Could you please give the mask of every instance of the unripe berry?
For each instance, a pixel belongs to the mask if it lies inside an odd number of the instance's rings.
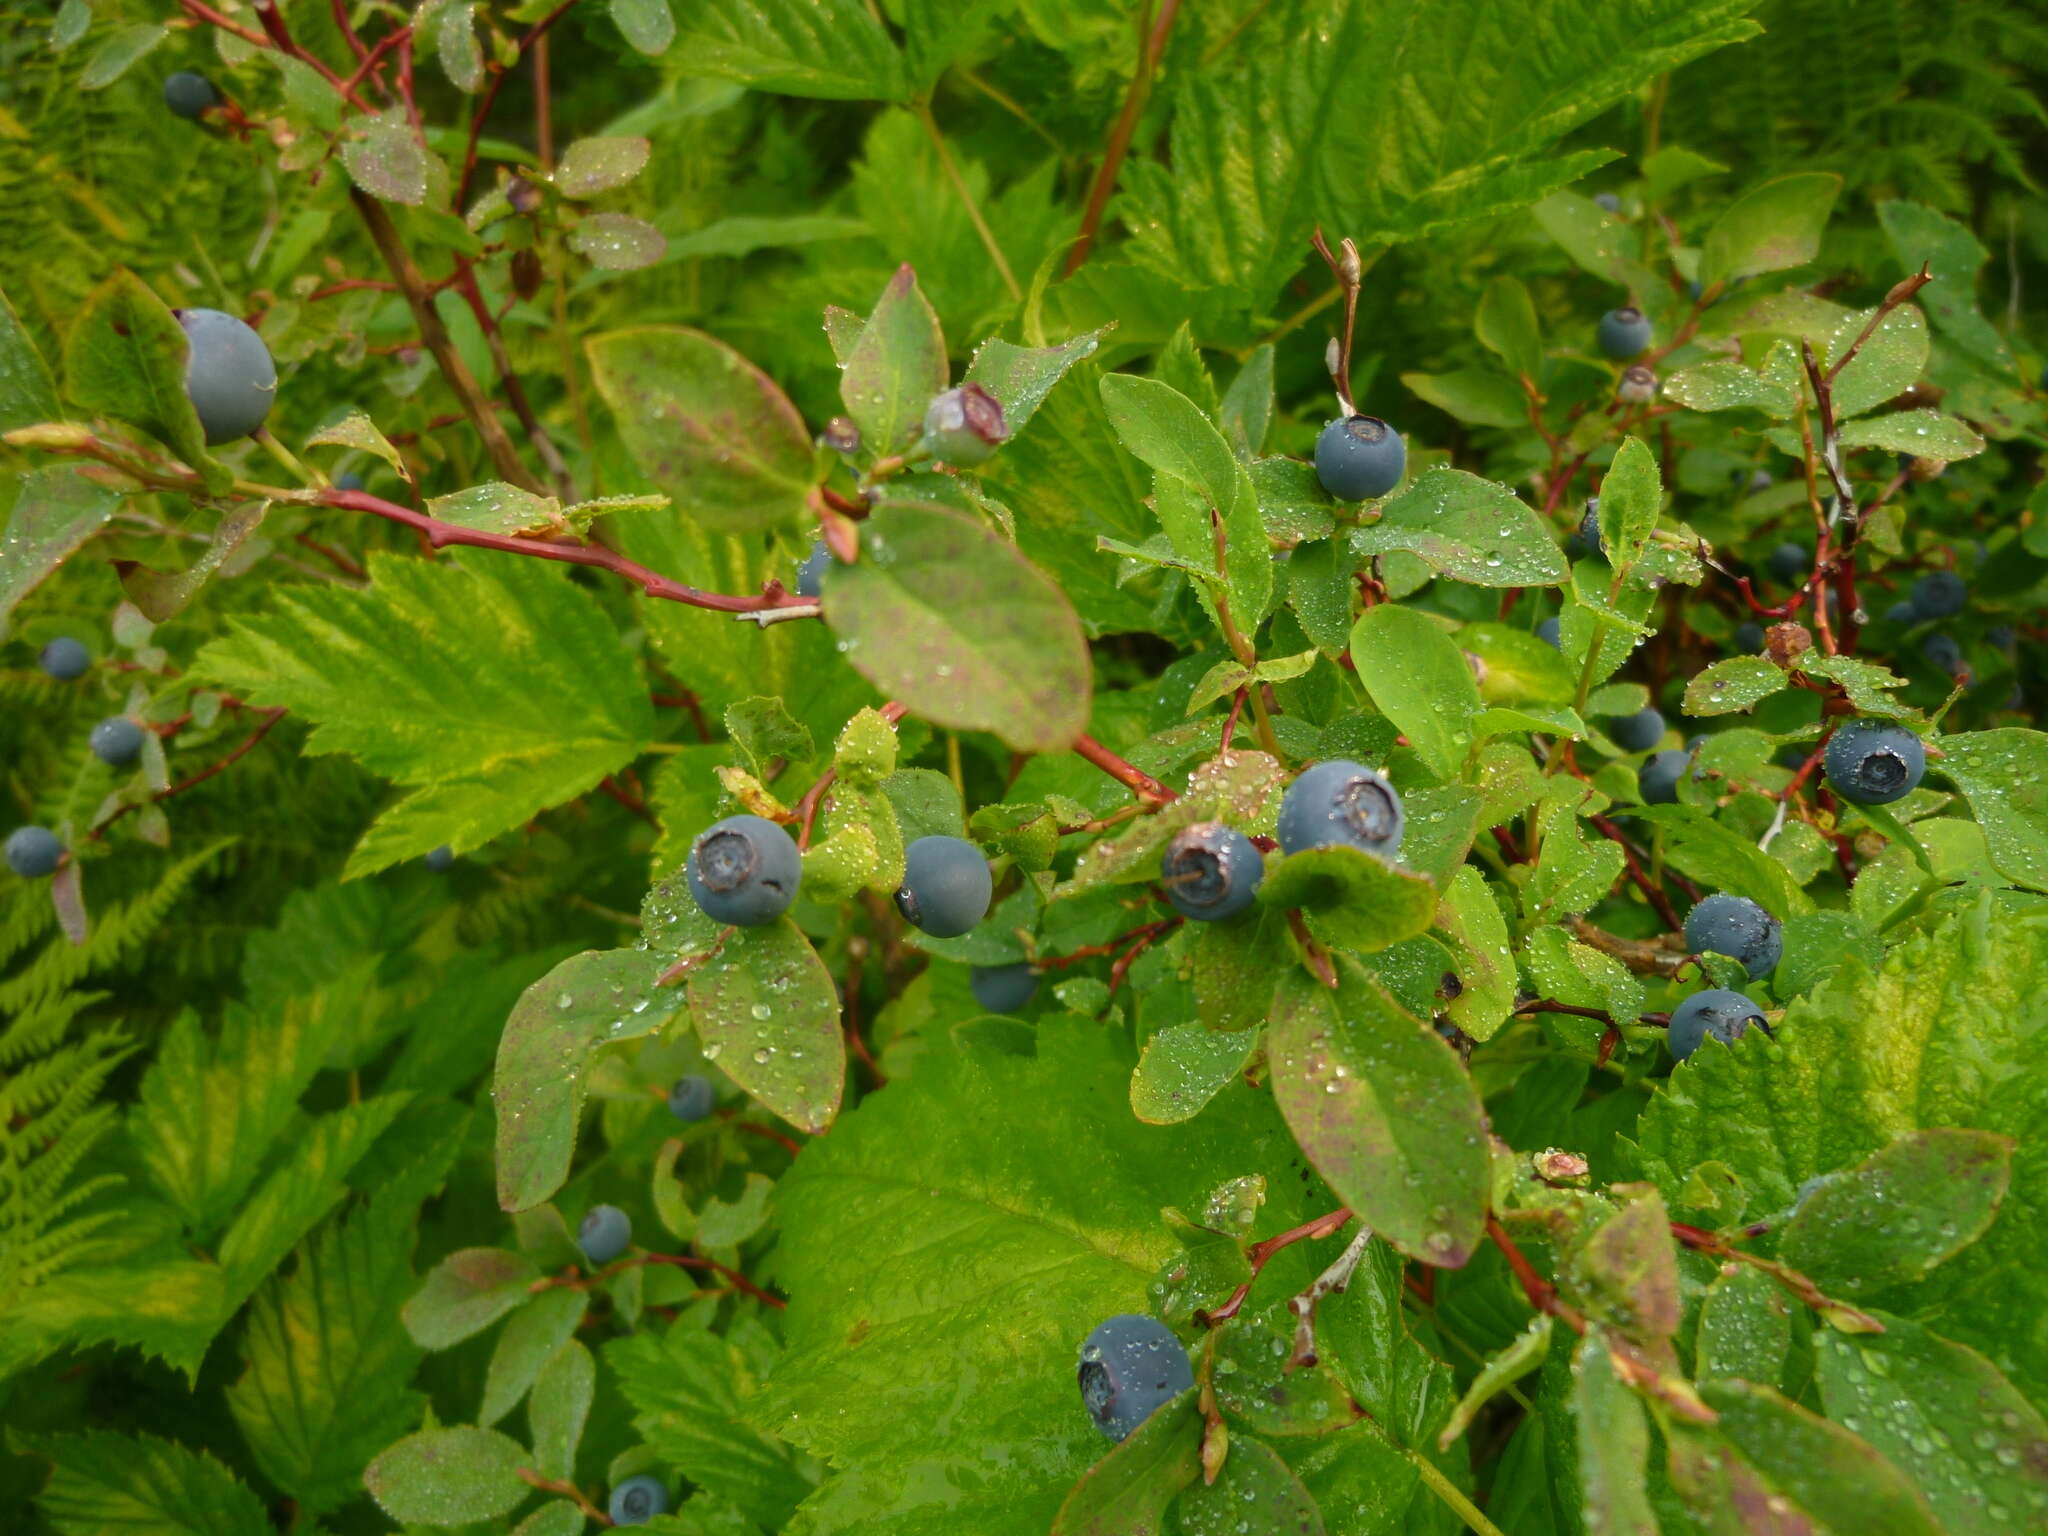
[[[929,402],[919,446],[931,457],[960,466],[974,466],[986,461],[1009,436],[1000,402],[979,384],[967,383],[944,392]]]

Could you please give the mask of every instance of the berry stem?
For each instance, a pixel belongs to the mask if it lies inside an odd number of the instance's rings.
[[[1205,1326],[1213,1328],[1235,1316],[1241,1308],[1256,1278],[1275,1254],[1301,1241],[1316,1240],[1332,1235],[1355,1217],[1349,1206],[1340,1208],[1252,1245],[1245,1250],[1253,1278],[1243,1283],[1216,1309],[1196,1312],[1196,1320]]]
[[[1541,1275],[1514,1242],[1495,1215],[1490,1212],[1486,1219],[1486,1234],[1502,1253],[1533,1309],[1561,1320],[1582,1336],[1588,1325],[1584,1315],[1560,1297],[1555,1286]]]
[[[1136,793],[1141,801],[1154,808],[1172,802],[1177,796],[1173,791],[1085,733],[1076,738],[1071,750]]]
[[[1179,10],[1180,0],[1163,0],[1155,19],[1142,37],[1138,66],[1120,113],[1106,141],[1102,161],[1091,184],[1079,232],[1063,268],[1062,278],[1071,277],[1088,259],[1123,162],[1136,131],[1155,74]]]
[[[574,1483],[544,1477],[532,1468],[521,1466],[515,1470],[515,1476],[536,1490],[571,1500],[586,1517],[607,1528],[613,1525],[607,1513],[599,1508]]]

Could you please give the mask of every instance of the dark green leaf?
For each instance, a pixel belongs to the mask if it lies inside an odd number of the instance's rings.
[[[1783,176],[1753,188],[1723,211],[1703,239],[1699,264],[1699,281],[1708,287],[1741,278],[1806,265],[1818,256],[1822,235],[1843,181],[1834,173],[1810,172]]]
[[[1163,1536],[1167,1510],[1181,1490],[1201,1476],[1202,1418],[1196,1407],[1196,1394],[1188,1392],[1158,1410],[1113,1449],[1077,1483],[1060,1508],[1052,1528],[1052,1536]]]
[[[1443,779],[1457,780],[1471,746],[1470,721],[1482,705],[1472,666],[1447,630],[1420,610],[1384,602],[1366,610],[1352,627],[1349,652],[1359,677],[1379,711],[1388,717],[1430,767]]]
[[[937,315],[918,285],[916,275],[908,264],[899,267],[888,283],[842,367],[841,394],[848,411],[861,430],[864,445],[879,454],[895,453],[908,446],[918,436],[928,403],[948,386],[947,354]]]
[[[155,1536],[270,1536],[274,1529],[256,1495],[212,1457],[156,1437],[95,1433],[77,1436],[21,1437],[20,1448],[52,1460],[54,1472],[35,1500],[41,1513],[61,1533],[148,1532]]]
[[[67,335],[64,351],[65,393],[86,412],[108,416],[148,432],[187,464],[205,474],[220,474],[208,455],[201,426],[183,385],[189,346],[183,327],[156,293],[132,273],[121,269],[95,289]]]
[[[1866,1536],[1940,1536],[1941,1528],[1923,1497],[1897,1467],[1852,1433],[1795,1405],[1768,1386],[1725,1379],[1701,1383],[1700,1395],[1719,1416],[1718,1430],[1768,1482],[1834,1531],[1853,1531]]]
[[[1184,1536],[1323,1536],[1326,1526],[1315,1501],[1289,1466],[1267,1446],[1245,1436],[1233,1438],[1221,1470],[1213,1483],[1193,1483],[1181,1497],[1176,1511]]]
[[[1404,551],[1417,555],[1439,574],[1481,587],[1508,587],[1561,584],[1569,574],[1556,540],[1537,513],[1508,488],[1460,470],[1436,466],[1380,506],[1380,518],[1350,534],[1350,547],[1362,557]]]

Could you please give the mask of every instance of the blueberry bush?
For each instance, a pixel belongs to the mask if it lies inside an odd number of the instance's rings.
[[[673,1536],[1806,1536],[1979,1536],[2048,1528],[2048,685],[2048,300],[2048,22],[2028,4],[1803,0],[957,0],[0,0],[0,788],[0,1527],[32,1535],[583,1531],[634,1524]]]

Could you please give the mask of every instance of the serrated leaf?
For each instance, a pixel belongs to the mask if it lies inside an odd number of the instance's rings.
[[[585,343],[595,385],[612,410],[629,452],[646,476],[697,522],[718,532],[747,533],[786,524],[805,516],[812,472],[810,438],[794,406],[768,376],[720,340],[681,327],[646,327],[600,334]]]
[[[1282,981],[1267,1034],[1276,1099],[1304,1152],[1335,1191],[1368,1226],[1412,1257],[1433,1265],[1462,1266],[1478,1242],[1487,1205],[1487,1156],[1483,1106],[1455,1054],[1430,1028],[1407,1014],[1353,961],[1339,956],[1339,986],[1334,992],[1300,971]]]
[[[371,1462],[363,1475],[363,1482],[382,1510],[393,1519],[409,1524],[454,1525],[494,1519],[509,1512],[532,1491],[516,1472],[530,1460],[524,1447],[504,1434],[472,1425],[422,1430],[396,1443]]]
[[[854,668],[883,691],[933,723],[963,730],[989,729],[1020,751],[1062,751],[1086,727],[1092,671],[1080,622],[1062,591],[1014,547],[963,514],[909,503],[883,503],[863,525],[863,559],[835,570],[827,584],[824,613]]]
[[[1889,696],[1889,690],[1906,687],[1906,680],[1881,665],[1846,655],[1827,656],[1817,650],[1802,653],[1794,662],[1796,669],[1807,676],[1839,683],[1859,713],[1883,715],[1888,718],[1912,718],[1918,712]]]
[[[1941,759],[1936,767],[1964,796],[1983,831],[1992,865],[2013,881],[2031,890],[2048,890],[2048,776],[2048,734],[2028,729],[2007,728],[1940,737]]]
[[[1821,237],[1842,184],[1841,176],[1826,172],[1803,172],[1782,176],[1751,189],[1722,211],[1702,241],[1697,278],[1707,288],[1736,279],[1807,265],[1819,255]]]
[[[1852,1298],[1873,1289],[1917,1279],[1976,1240],[1989,1227],[2010,1184],[2012,1139],[1989,1132],[1947,1128],[1916,1131],[1900,1138],[1854,1168],[1835,1175],[1807,1195],[1784,1230],[1779,1255],[1825,1290]]]
[[[586,951],[560,964],[521,994],[500,1038],[492,1094],[497,1110],[497,1191],[504,1210],[524,1210],[552,1196],[567,1175],[592,1055],[599,1046],[643,1034],[659,1026],[682,1001],[673,990],[655,985],[667,962],[650,949]]]
[[[1420,610],[1385,602],[1365,610],[1351,628],[1350,653],[1357,675],[1379,711],[1388,717],[1435,773],[1445,780],[1457,780],[1472,744],[1471,721],[1482,705],[1472,667],[1450,633]]]
[[[1747,711],[1763,699],[1787,687],[1787,673],[1765,657],[1737,656],[1715,660],[1688,681],[1682,707],[1689,716],[1707,717]]]
[[[412,478],[412,471],[401,453],[394,447],[366,414],[359,410],[351,409],[338,419],[309,436],[306,441],[308,446],[329,445],[352,448],[374,454],[409,482]]]
[[[808,98],[881,101],[898,99],[907,85],[904,60],[878,17],[855,0],[761,0],[747,4],[713,3],[685,7],[681,36],[693,72],[732,80],[755,89]]]
[[[1536,512],[1506,487],[1462,471],[1440,466],[1428,470],[1381,506],[1379,519],[1350,533],[1350,548],[1361,557],[1404,551],[1418,556],[1440,575],[1485,588],[1560,584],[1569,572],[1554,536]]]
[[[905,263],[891,277],[843,364],[840,390],[849,413],[861,430],[863,444],[878,454],[894,453],[908,446],[920,431],[927,405],[948,386],[948,361],[938,315],[918,285],[915,272]]]
[[[58,420],[60,408],[52,375],[32,337],[22,325],[4,290],[0,290],[0,433],[34,424]]]
[[[615,212],[585,214],[569,236],[568,247],[603,271],[630,271],[650,266],[660,261],[667,251],[667,237],[655,226],[633,215]]]
[[[378,819],[350,857],[348,876],[368,874],[447,844],[460,854],[530,819],[537,811],[586,792],[633,759],[654,730],[640,669],[595,598],[541,562],[483,555],[472,566],[379,553],[369,556],[370,587],[360,589],[299,585],[279,594],[268,611],[244,617],[196,658],[193,670],[255,703],[284,706],[312,725],[307,752],[343,752],[412,791]]]
[[[557,190],[571,199],[586,199],[630,183],[644,170],[651,156],[651,142],[642,136],[587,137],[573,141],[563,153],[552,179]]]
[[[342,144],[341,159],[355,185],[376,198],[409,206],[418,206],[427,199],[431,164],[429,153],[415,133],[402,110],[394,107],[379,115],[359,119],[354,133]]]
[[[838,993],[832,979],[801,930],[786,917],[766,926],[735,930],[716,958],[690,972],[687,982],[689,1008],[707,1056],[766,1107],[806,1132],[821,1133],[836,1118],[844,1086],[845,1062]]]
[[[19,1447],[55,1463],[49,1480],[36,1497],[37,1507],[54,1529],[66,1534],[143,1530],[161,1536],[270,1536],[274,1529],[257,1496],[211,1456],[153,1436],[129,1436],[98,1432],[73,1436],[20,1436]]]

